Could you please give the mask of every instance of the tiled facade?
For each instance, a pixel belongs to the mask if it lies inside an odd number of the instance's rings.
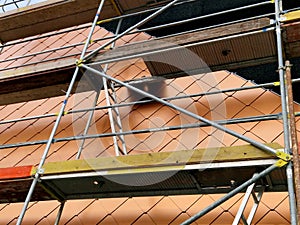
[[[179,224],[218,199],[221,195],[165,196],[132,198],[103,199],[72,201],[66,203],[60,224],[77,225],[105,224],[130,225],[150,225]],[[207,95],[180,100],[173,100],[174,104],[178,105],[208,119],[219,120],[238,118],[271,114],[280,112],[280,97],[266,89],[254,89],[252,90],[230,92],[213,96]],[[150,152],[171,151],[198,148],[241,145],[246,143],[239,139],[209,127],[203,127],[190,130],[179,130],[157,133],[129,135],[125,137],[129,154],[136,154]],[[62,57],[78,57],[82,49],[82,45],[8,61],[3,60],[15,57],[73,44],[85,41],[88,30],[84,28],[76,31],[14,45],[4,48],[0,56],[1,60],[0,68],[18,68],[24,64],[33,65],[42,61],[50,61],[57,60]],[[174,79],[165,80],[160,93],[153,92],[161,97],[179,96],[219,89],[224,89],[255,85],[235,74],[225,71]],[[145,103],[120,110],[124,130],[144,129],[157,127],[174,126],[195,122],[197,121],[159,103]],[[0,125],[0,145],[24,142],[31,142],[39,140],[47,140],[56,117],[41,118],[15,123],[8,123]],[[265,193],[253,223],[259,225],[277,225],[290,224],[287,193]],[[64,98],[60,97],[14,104],[0,107],[0,117],[1,121],[44,114],[57,113]],[[282,121],[269,121],[251,122],[226,125],[230,129],[260,142],[276,142],[283,145]],[[28,165],[37,165],[45,148],[44,144],[4,149],[0,151],[0,168]],[[24,225],[45,225],[54,223],[59,207],[59,202],[31,202],[24,219]],[[197,221],[193,224],[231,224],[241,202],[242,195],[237,195]],[[150,76],[144,62],[134,60],[121,65],[117,63],[109,66],[108,73],[122,80],[129,80]],[[78,135],[84,128],[87,116],[80,114],[76,115],[68,114],[63,117],[56,135],[57,138]],[[53,144],[47,157],[47,161],[62,161],[74,159],[80,142],[70,141]],[[114,154],[112,139],[106,138],[86,141],[83,158],[101,157]],[[0,224],[15,224],[23,204],[0,204]],[[100,110],[95,112],[94,121],[89,133],[97,132],[101,133],[110,132],[110,128],[107,110]],[[78,93],[71,96],[66,111],[74,109],[90,107],[95,93]],[[117,92],[118,102],[122,103],[131,100],[139,100],[141,96],[132,96],[132,92],[120,87]],[[146,34],[133,34],[123,38],[117,44],[150,39]],[[103,29],[97,28],[95,38],[112,35]],[[98,106],[105,106],[104,95],[102,92],[98,102]],[[101,43],[93,43],[91,49],[98,47]],[[209,82],[213,76],[214,83]],[[295,103],[296,111],[300,109]]]

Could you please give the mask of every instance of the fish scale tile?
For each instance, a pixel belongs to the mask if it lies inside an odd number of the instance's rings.
[[[130,224],[160,224],[179,224],[209,204],[214,202],[218,196],[208,195],[152,197],[68,201],[60,224],[76,225],[81,224],[117,224],[121,225]],[[224,100],[226,112],[226,118],[261,115],[280,111],[279,97],[270,91],[263,89],[238,92],[230,92],[221,96]],[[134,148],[144,149],[153,147],[154,151],[170,151],[187,149],[195,145],[200,148],[214,145],[219,146],[231,146],[245,143],[229,135],[218,137],[212,128],[201,128],[199,139],[190,145],[182,140],[183,134],[172,130],[160,144],[154,148],[150,143],[156,141],[155,136],[147,136],[132,144],[132,154],[146,152],[142,150],[138,151]],[[222,71],[210,74],[206,74],[193,86],[190,82],[177,83],[178,80],[167,81],[171,93],[192,93],[205,90],[211,90],[255,85],[230,72]],[[80,30],[37,41],[32,41],[5,48],[0,56],[1,60],[67,45],[85,42],[89,29]],[[10,141],[38,140],[47,139],[52,128],[55,118],[47,118],[17,125],[13,124],[1,129],[0,140],[5,141],[13,137]],[[273,224],[289,224],[288,202],[285,193],[267,194],[264,198],[254,222],[258,225]],[[47,113],[59,111],[63,97],[49,99],[0,107],[0,119],[8,119]],[[273,129],[273,122],[261,122],[247,123],[226,126],[231,129],[261,142],[277,141],[282,144],[281,122],[275,122],[276,129]],[[0,167],[8,167],[18,165],[34,165],[38,164],[45,146],[40,144],[39,146],[0,150]],[[31,205],[25,220],[25,224],[53,224],[58,207],[58,202],[38,202]],[[237,196],[206,215],[194,224],[230,224],[240,202]],[[135,78],[139,78],[150,75],[144,63],[140,59],[120,64],[115,64],[110,69],[112,74],[124,80]],[[24,63],[34,63],[44,60],[50,60],[64,56],[77,57],[82,49],[82,45],[52,52],[8,62],[1,62],[0,67],[18,66]],[[177,119],[172,116],[168,119],[168,115],[175,112],[166,110],[162,106],[152,107],[139,114],[135,114],[137,121],[132,124],[150,123],[153,116],[162,117],[168,126],[177,124]],[[69,142],[67,143],[57,143],[52,146],[47,161],[61,161],[73,159],[77,148],[77,142]],[[8,204],[0,206],[0,224],[14,224],[23,204]],[[102,154],[91,149],[100,146],[98,142],[90,145],[91,155],[108,154],[112,149],[111,138],[101,139],[100,143],[103,147]],[[197,113],[210,117],[209,98],[199,98],[195,104]],[[98,132],[109,132],[110,128],[106,111],[97,114]],[[66,118],[57,132],[58,137],[73,135],[72,119]],[[122,45],[129,42],[147,40],[152,38],[145,34],[124,36],[116,45]],[[101,28],[97,28],[93,39],[112,34]],[[104,42],[91,44],[90,49],[94,49]],[[209,82],[209,75],[213,75],[214,83]],[[71,109],[73,105],[68,105],[67,110]],[[186,138],[190,133],[185,131]],[[121,97],[120,101],[128,99]],[[265,128],[271,131],[265,133]],[[73,95],[71,101],[75,100]]]

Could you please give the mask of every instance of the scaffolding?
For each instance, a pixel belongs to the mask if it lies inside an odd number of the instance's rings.
[[[53,36],[90,27],[87,39],[83,42],[11,58],[1,63],[24,59],[80,46],[82,52],[74,65],[73,58],[76,54],[65,55],[63,60],[60,56],[43,61],[43,66],[37,67],[35,62],[23,63],[21,69],[19,65],[8,66],[0,70],[4,75],[15,79],[18,75],[31,79],[27,74],[41,74],[47,71],[51,74],[48,63],[49,61],[54,72],[60,70],[64,73],[73,72],[69,78],[68,86],[59,112],[0,121],[0,125],[55,117],[55,122],[48,139],[27,142],[3,144],[0,149],[14,148],[27,146],[46,145],[38,166],[23,167],[7,170],[13,174],[21,174],[17,171],[27,171],[22,174],[7,180],[6,186],[15,185],[20,186],[20,182],[24,182],[31,187],[23,189],[18,200],[9,199],[9,202],[19,201],[27,192],[23,208],[17,222],[21,225],[30,201],[57,199],[62,203],[55,224],[59,224],[65,201],[74,199],[141,196],[175,194],[220,193],[228,193],[214,203],[181,224],[190,224],[240,192],[246,192],[233,224],[251,224],[264,191],[288,191],[292,225],[298,224],[299,170],[297,135],[294,117],[300,114],[293,111],[292,83],[298,83],[300,79],[291,79],[291,65],[284,55],[286,46],[292,48],[292,44],[283,41],[283,37],[289,39],[282,32],[282,27],[291,24],[296,27],[300,14],[297,8],[284,10],[280,0],[261,2],[229,9],[158,25],[146,26],[144,25],[176,6],[179,8],[199,1],[195,0],[187,1],[156,1],[151,5],[136,6],[125,14],[120,8],[120,2],[101,0],[92,24],[83,25],[59,31],[13,41],[9,30],[0,39],[11,42],[1,44],[2,49],[18,44]],[[240,63],[245,67],[268,62],[276,62],[279,76],[279,82],[270,82],[257,85],[217,90],[213,86],[199,93],[163,97],[159,92],[169,80],[199,74],[208,74],[210,70],[205,62],[211,59],[208,57],[193,63],[191,50],[202,52],[204,48],[228,41],[240,41],[244,38],[248,38],[250,45],[257,41],[261,44],[264,38],[276,45],[262,50],[266,54],[255,59],[245,57],[242,62],[231,60],[209,65],[214,71],[223,68],[236,68]],[[181,100],[194,99],[199,97],[280,86],[282,112],[268,115],[228,119],[212,115],[213,120],[200,115],[177,103]],[[208,148],[210,152],[216,151],[213,160],[209,159],[204,160],[207,149],[177,151],[171,154],[162,152],[147,154],[130,155],[132,149],[127,147],[126,136],[136,134],[159,133],[163,131],[175,131],[192,129],[209,126],[215,134],[221,132],[232,136],[249,144],[241,147]],[[154,102],[171,109],[184,116],[184,120],[193,122],[179,125],[164,125],[146,129],[124,129],[123,119],[134,111],[133,107],[139,107]],[[149,40],[121,46],[116,44],[124,36],[145,32],[150,34],[158,30],[189,23],[214,18],[245,10],[254,9],[266,6],[268,10],[264,14],[213,24],[173,34],[166,34],[156,38],[150,35]],[[226,127],[230,124],[282,119],[284,134],[284,147],[274,144],[261,143]],[[98,138],[111,138],[115,156],[110,158],[82,159],[83,152],[88,140],[93,140]],[[75,161],[59,162],[46,162],[52,144],[67,141],[80,141]],[[78,136],[55,137],[64,115],[77,115],[87,119]],[[133,65],[139,58],[143,59],[153,77],[133,79],[119,77],[115,75],[124,68],[122,62]],[[73,93],[85,93],[93,90],[91,107],[65,110]],[[94,114],[102,110],[106,110],[109,118],[109,132],[90,134]],[[114,31],[114,35],[94,40],[93,36],[99,25]],[[44,97],[57,96],[61,86],[54,83],[38,94]],[[111,179],[136,180],[133,188],[114,184]],[[72,185],[84,182],[94,185],[85,187],[85,192],[77,193],[72,190]],[[140,186],[138,180],[150,180],[155,177],[165,178],[157,184]],[[243,175],[235,178],[238,185],[226,186],[226,182],[235,171]],[[252,195],[254,202],[250,215],[246,218],[243,212]],[[223,180],[218,181],[212,178],[225,168],[228,173]],[[132,94],[124,99],[119,96],[123,89]],[[23,101],[40,97],[24,96],[15,96]],[[95,186],[111,186],[110,190],[99,191]],[[222,55],[227,56],[233,50],[222,48]],[[200,180],[202,172],[213,179],[209,180]],[[124,113],[124,108],[129,106],[133,111]],[[101,97],[106,100],[99,107],[98,102]],[[172,55],[177,57],[175,62],[169,59]],[[47,82],[49,78],[43,76],[42,83]],[[38,31],[32,31],[28,36],[36,35]],[[16,83],[8,81],[8,88]],[[267,7],[275,8],[272,13]],[[54,3],[52,7],[62,7]],[[161,163],[158,159],[168,159]],[[63,28],[55,26],[51,29]],[[30,88],[38,88],[31,84]],[[206,181],[208,186],[202,186]],[[83,78],[83,83],[78,81]],[[228,151],[233,152],[228,156]]]

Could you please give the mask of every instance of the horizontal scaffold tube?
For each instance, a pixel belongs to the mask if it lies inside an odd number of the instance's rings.
[[[47,53],[53,52],[75,47],[82,46],[86,43],[82,42],[78,43],[69,45],[66,45],[62,47],[50,49],[38,52],[15,57],[6,59],[0,62],[7,62],[26,58],[44,54]],[[218,27],[246,21],[270,16],[275,14],[273,13],[268,13],[270,14],[266,14],[249,18],[233,21],[220,24],[196,29],[192,30],[187,31],[189,32],[193,32],[206,30]],[[155,26],[147,28],[136,30],[129,32],[129,34],[133,34],[138,33],[145,32],[165,27],[166,25],[171,26],[173,26],[175,22],[163,25]],[[111,35],[113,36],[106,36],[101,38],[95,39],[92,41],[95,43],[102,41],[109,40],[117,36],[115,35]],[[186,32],[182,32],[180,33],[176,33],[171,35],[165,36],[160,37],[159,39],[163,38],[170,37],[181,34],[188,33]],[[0,71],[10,70],[11,69],[18,68],[21,66],[16,66],[18,67],[8,67],[0,69]],[[22,64],[22,67],[27,66],[33,65],[34,64],[39,63],[42,61],[38,61],[38,62]],[[1,45],[1,48],[7,47],[13,45],[11,44],[3,44],[5,45]],[[69,54],[71,55],[66,55],[63,57],[66,57],[77,56],[73,54]],[[56,60],[58,58],[54,58],[54,59],[47,60],[49,61]],[[41,37],[37,37],[36,40],[41,39]],[[186,20],[183,20],[182,23],[186,23]],[[68,31],[64,32],[58,32],[63,34],[67,32]],[[20,41],[20,43],[23,42],[28,42],[26,41]],[[59,33],[55,33],[56,36]],[[78,28],[75,30],[79,30]],[[50,37],[53,35],[49,35]],[[45,62],[47,61],[43,61],[41,62]]]
[[[247,86],[236,88],[232,88],[220,90],[192,94],[179,96],[162,98],[164,100],[170,101],[171,100],[176,100],[188,98],[199,97],[207,95],[211,95],[224,93],[229,92],[241,91],[259,88],[265,88],[274,87],[280,85],[280,83],[278,82],[268,82],[270,83],[259,84],[252,86]],[[126,107],[139,104],[143,104],[152,102],[155,100],[148,99],[146,100],[137,101],[133,102],[116,104],[109,106],[102,106],[91,108],[72,110],[65,112],[65,116],[67,114],[73,114],[87,112],[95,110],[104,110],[110,108],[122,107]],[[50,113],[52,114],[47,114],[21,118],[8,120],[0,121],[0,125],[25,121],[32,120],[47,118],[52,117],[56,117],[58,113]],[[293,79],[292,82],[295,83],[300,82],[300,78],[296,78],[298,79]],[[295,113],[295,117],[300,115],[300,113]],[[278,114],[274,114],[270,116],[277,115]]]
[[[121,135],[129,135],[147,133],[151,133],[167,131],[185,129],[190,129],[194,128],[207,127],[211,125],[204,123],[194,123],[192,124],[184,124],[177,126],[168,126],[162,127],[137,130],[126,131],[114,133],[105,133],[88,135],[82,136],[83,135],[77,136],[73,136],[62,138],[54,138],[52,142],[58,143],[56,142],[76,141],[74,140],[93,139],[98,138],[111,137]],[[255,122],[271,120],[277,120],[281,118],[281,113],[277,114],[258,116],[248,117],[242,118],[238,118],[226,120],[216,121],[215,122],[221,125],[227,125],[240,123]],[[46,144],[48,140],[37,140],[39,141],[25,142],[12,144],[0,145],[0,149],[15,148],[35,145]],[[300,112],[295,115],[300,116]]]

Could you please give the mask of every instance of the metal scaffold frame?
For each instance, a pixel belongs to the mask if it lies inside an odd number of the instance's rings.
[[[123,154],[127,154],[124,136],[128,134],[154,132],[159,132],[165,130],[210,126],[222,131],[246,142],[260,149],[265,152],[273,154],[278,158],[277,162],[267,168],[259,173],[255,174],[252,178],[234,189],[214,203],[182,223],[183,225],[190,224],[223,203],[230,198],[246,189],[244,200],[240,208],[239,212],[233,224],[238,224],[241,219],[244,224],[250,224],[253,218],[264,189],[263,183],[258,195],[255,194],[254,189],[255,185],[264,177],[276,169],[286,166],[287,181],[290,204],[291,220],[291,225],[297,225],[299,212],[297,206],[300,202],[295,196],[299,197],[299,180],[296,175],[297,184],[294,183],[294,172],[299,171],[297,143],[295,129],[295,116],[299,116],[299,113],[294,113],[291,107],[293,103],[291,91],[292,83],[300,81],[300,79],[292,80],[290,76],[290,65],[287,61],[285,65],[284,63],[281,28],[282,0],[275,0],[274,4],[275,8],[275,20],[274,27],[267,28],[270,30],[275,30],[276,34],[278,61],[278,70],[279,76],[282,107],[282,114],[276,114],[247,118],[234,119],[221,121],[212,121],[200,116],[174,104],[169,102],[170,100],[200,96],[265,87],[278,86],[278,83],[268,83],[249,87],[233,88],[224,90],[201,93],[195,95],[183,96],[168,98],[161,98],[140,89],[134,86],[129,82],[125,82],[118,79],[107,74],[108,64],[120,60],[125,60],[121,58],[96,63],[99,64],[105,64],[104,68],[96,69],[93,67],[95,63],[91,61],[99,52],[109,46],[113,48],[116,42],[125,35],[143,31],[165,27],[171,24],[168,24],[136,31],[137,27],[138,28],[176,4],[182,3],[180,0],[174,0],[163,6],[141,21],[120,33],[118,27],[113,37],[109,37],[107,42],[95,50],[88,52],[88,47],[91,42],[93,33],[96,26],[103,22],[99,20],[105,1],[101,0],[89,34],[79,59],[76,63],[76,68],[74,72],[59,113],[17,119],[13,120],[1,121],[0,124],[10,123],[56,116],[55,124],[48,140],[4,145],[0,146],[0,149],[33,145],[42,144],[46,144],[44,152],[38,166],[20,215],[18,218],[17,225],[21,225],[35,188],[40,179],[43,174],[43,167],[52,144],[59,141],[81,140],[81,144],[78,151],[77,159],[79,159],[85,144],[85,140],[102,137],[112,137],[116,156]],[[123,131],[122,126],[122,122],[118,112],[119,108],[125,106],[139,104],[152,101],[158,102],[190,117],[200,122],[195,124],[158,128],[149,130]],[[65,111],[66,106],[81,68],[101,77],[103,81],[107,106],[97,107],[97,102],[101,90],[98,90],[92,108],[79,110]],[[284,153],[278,150],[240,134],[224,126],[225,124],[229,124],[253,121],[270,120],[280,119],[282,117],[284,133]],[[78,113],[81,112],[89,112],[88,120],[83,135],[64,138],[55,138],[57,130],[62,118],[65,114]],[[112,132],[103,134],[89,135],[88,132],[95,110],[107,109],[109,114],[110,124]],[[137,93],[147,98],[146,100],[128,103],[118,104],[116,100],[114,89],[114,85],[124,87]],[[248,220],[244,217],[243,212],[251,194],[254,199],[254,204]],[[65,202],[62,201],[55,224],[59,224]],[[240,8],[212,14],[215,15],[236,11]],[[119,25],[121,24],[122,20],[127,15],[114,18],[114,20],[119,20]],[[201,16],[202,19],[213,15]],[[135,55],[129,57],[139,57],[142,55]],[[213,42],[220,39],[210,40],[208,42]],[[175,25],[183,22],[177,22],[172,24]],[[254,5],[245,7],[251,8]],[[171,49],[164,49],[165,52]],[[247,35],[247,33],[238,35]],[[295,169],[292,168],[294,163]],[[113,117],[117,117],[116,121]]]

